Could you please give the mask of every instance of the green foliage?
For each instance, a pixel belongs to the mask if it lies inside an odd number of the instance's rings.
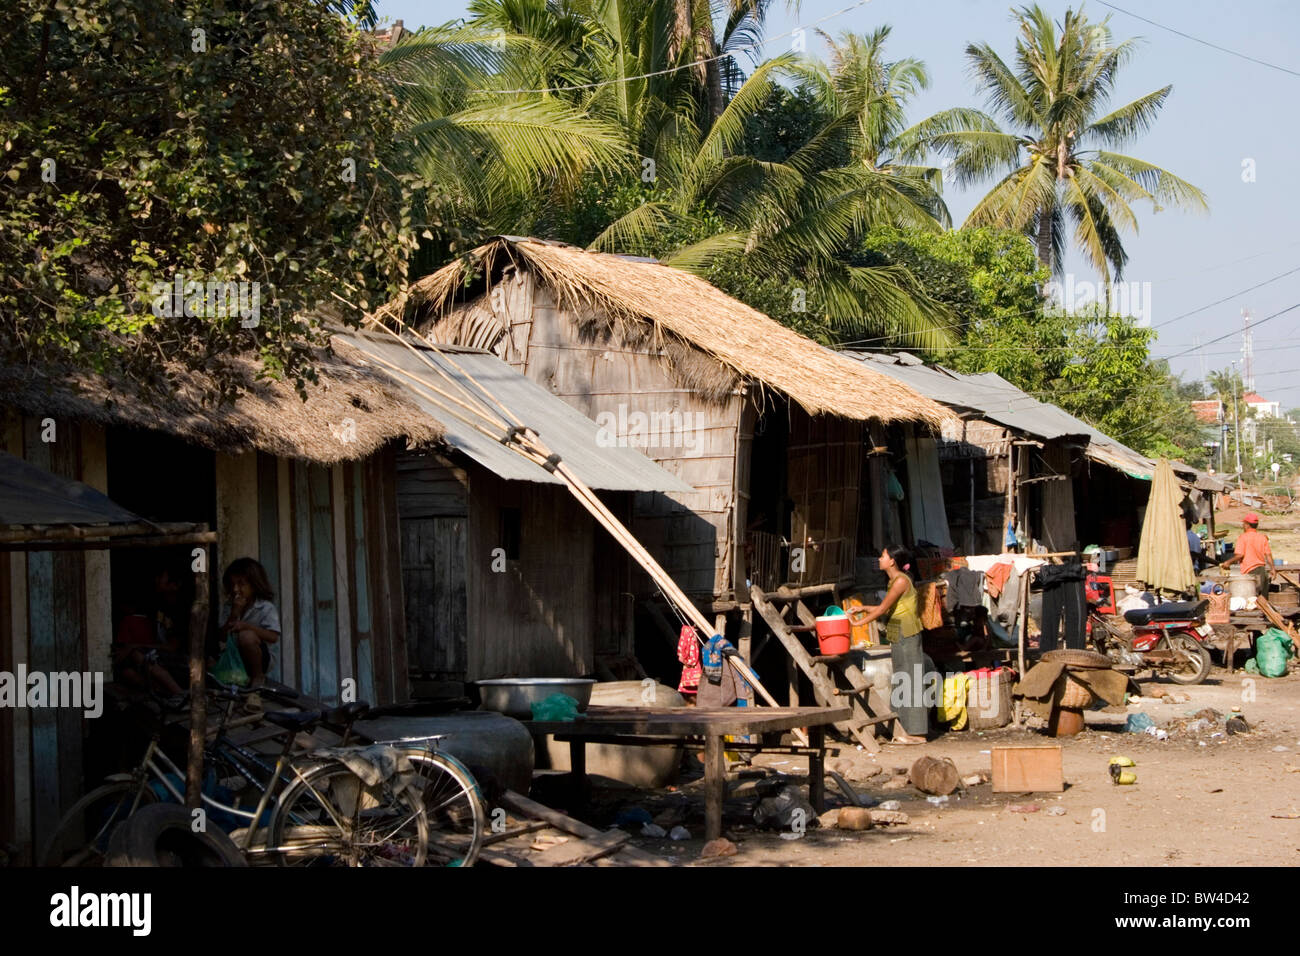
[[[1177,381],[1170,373],[1166,362],[1150,358],[1149,347],[1155,333],[1148,327],[1140,327],[1129,317],[1111,315],[1086,318],[1068,333],[1069,347],[1075,358],[1061,369],[1060,388],[1053,392],[1052,400],[1066,410],[1085,419],[1105,433],[1148,455],[1184,458],[1193,463],[1203,458],[1199,427],[1187,401],[1181,396]]]
[[[1043,359],[1025,345],[1046,346],[1055,326],[1043,313],[1039,289],[1048,272],[1037,264],[1032,246],[1024,237],[1013,232],[988,228],[970,228],[934,233],[885,227],[872,230],[860,244],[860,254],[865,264],[906,266],[930,295],[953,311],[961,346],[942,357],[960,372],[993,371],[1016,383],[1031,382],[1041,388],[1048,380],[1034,372],[1035,365]]]
[[[770,90],[766,99],[754,113],[746,127],[741,152],[761,162],[784,162],[799,149],[806,145],[832,118],[829,111],[810,88],[801,85],[793,89],[782,86],[775,86]],[[845,148],[840,159],[840,165],[848,163],[848,152]]]
[[[993,372],[1045,402],[1055,404],[1144,453],[1181,458],[1195,464],[1204,458],[1200,432],[1188,403],[1201,392],[1198,383],[1184,383],[1171,376],[1165,363],[1150,358],[1149,349],[1154,333],[1125,316],[1107,315],[1099,308],[1077,314],[1047,307],[1039,290],[1049,277],[1026,236],[1006,230],[970,227],[938,234],[889,228],[872,230],[861,243],[861,255],[869,263],[906,266],[934,298],[948,306],[961,324],[961,344],[940,358],[954,370],[967,373]]]
[[[1124,147],[1153,126],[1173,87],[1167,86],[1113,109],[1110,104],[1118,75],[1136,53],[1136,40],[1113,42],[1107,19],[1092,23],[1081,11],[1067,10],[1059,23],[1036,4],[1013,11],[1019,34],[1011,64],[986,43],[972,43],[965,49],[971,72],[995,116],[971,108],[946,109],[899,135],[906,154],[917,158],[932,150],[950,160],[950,171],[960,184],[997,180],[967,218],[967,225],[994,225],[1024,232],[1035,238],[1039,260],[1055,271],[1061,270],[1065,243],[1072,239],[1104,281],[1121,277],[1127,258],[1120,234],[1138,230],[1133,204],[1147,201],[1156,212],[1166,205],[1204,211],[1207,199],[1200,190],[1157,165],[1112,150]]]
[[[311,376],[310,348],[320,337],[318,310],[327,305],[352,320],[395,290],[404,276],[410,229],[402,187],[381,166],[375,147],[393,126],[394,104],[376,76],[370,42],[357,28],[319,4],[280,0],[228,7],[220,2],[144,0],[128,5],[102,0],[18,1],[0,12],[4,76],[0,102],[0,139],[4,146],[0,201],[0,341],[8,361],[83,361],[101,369],[119,363],[143,379],[163,368],[160,359],[216,371],[216,358],[237,353],[259,354],[263,369],[301,383]],[[156,316],[154,283],[170,288],[177,274],[193,280],[257,283],[261,312],[256,328],[246,314]]]

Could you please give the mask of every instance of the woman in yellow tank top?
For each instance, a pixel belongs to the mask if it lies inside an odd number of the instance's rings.
[[[869,607],[851,616],[855,625],[877,620],[885,620],[885,641],[890,644],[893,669],[896,676],[892,684],[891,702],[898,717],[892,744],[925,744],[929,726],[929,709],[923,705],[923,686],[913,687],[915,675],[928,673],[925,656],[921,646],[921,625],[916,591],[910,574],[913,560],[906,548],[892,545],[881,552],[878,567],[887,574],[889,581],[888,590],[881,604]],[[900,700],[893,700],[901,688],[904,692]]]

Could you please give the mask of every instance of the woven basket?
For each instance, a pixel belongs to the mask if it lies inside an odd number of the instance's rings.
[[[1085,709],[1094,702],[1094,695],[1088,688],[1071,678],[1067,674],[1064,679],[1064,683],[1058,703],[1059,707],[1071,709]]]
[[[1104,655],[1093,651],[1069,649],[1059,649],[1045,652],[1040,659],[1044,661],[1062,663],[1070,667],[1076,667],[1090,669],[1109,669],[1112,665],[1112,661]]]
[[[1207,623],[1213,624],[1229,624],[1230,610],[1229,602],[1230,598],[1228,594],[1212,594],[1207,596],[1210,603],[1207,612]]]

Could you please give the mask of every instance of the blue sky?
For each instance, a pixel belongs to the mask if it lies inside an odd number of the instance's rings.
[[[1241,309],[1249,309],[1255,323],[1300,301],[1300,271],[1241,296],[1237,293],[1300,266],[1300,175],[1300,132],[1295,121],[1300,77],[1235,57],[1090,0],[1082,6],[1093,20],[1108,15],[1116,38],[1142,37],[1144,46],[1119,79],[1115,106],[1171,83],[1174,89],[1154,130],[1128,149],[1131,154],[1163,166],[1207,192],[1210,203],[1209,215],[1137,207],[1140,233],[1123,238],[1130,257],[1124,280],[1150,286],[1149,318],[1160,327],[1154,354],[1171,356],[1230,332],[1232,336],[1174,360],[1174,370],[1191,379],[1241,358]],[[966,74],[965,44],[986,40],[1006,59],[1011,55],[1015,37],[1007,0],[872,0],[818,25],[827,32],[864,31],[886,23],[894,27],[888,50],[893,57],[915,56],[926,63],[933,83],[911,108],[914,121],[951,105],[983,106]],[[1119,0],[1116,6],[1166,27],[1300,73],[1300,5],[1288,0],[1252,0],[1236,5],[1204,0]],[[1256,390],[1287,408],[1300,407],[1300,308],[1262,324],[1254,333]],[[773,0],[766,30],[769,56],[789,48],[788,33],[850,6],[855,0],[804,0],[797,14]],[[380,14],[411,27],[454,20],[465,13],[462,1],[379,0]],[[956,222],[960,224],[981,192],[961,191],[950,185],[944,194]],[[1076,282],[1097,280],[1089,267],[1073,254],[1066,263]],[[1254,182],[1243,182],[1243,160],[1254,160]],[[1042,5],[1059,18],[1068,4],[1048,1]],[[1222,299],[1228,301],[1185,318],[1178,316]],[[819,53],[822,47],[809,31],[808,50]]]

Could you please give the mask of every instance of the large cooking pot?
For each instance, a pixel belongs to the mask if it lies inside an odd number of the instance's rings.
[[[531,705],[557,693],[566,694],[577,701],[579,711],[585,711],[590,701],[592,688],[596,681],[592,679],[578,678],[503,678],[475,681],[480,691],[481,709],[494,711],[519,719],[528,720],[532,719]]]

